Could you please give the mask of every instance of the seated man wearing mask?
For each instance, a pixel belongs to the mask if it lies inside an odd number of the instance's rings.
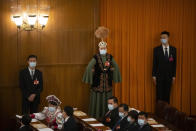
[[[61,129],[63,124],[63,119],[60,107],[61,101],[54,95],[50,95],[46,97],[46,99],[48,102],[48,107],[44,107],[44,110],[42,112],[36,113],[31,114],[31,118],[34,118],[40,120],[44,120],[44,118],[47,122],[50,128],[55,129]]]
[[[126,128],[126,131],[137,131],[138,130],[138,126],[137,122],[138,118],[138,112],[134,110],[133,110],[129,112],[128,115],[127,120],[129,123]]]
[[[21,126],[19,130],[20,131],[33,131],[33,130],[30,126],[31,120],[32,120],[30,116],[25,114],[25,116],[24,114],[21,120]]]
[[[119,107],[119,117],[120,117],[118,121],[117,121],[115,125],[112,129],[112,131],[124,131],[129,122],[127,120],[128,112],[129,108],[127,104],[121,104]]]
[[[139,127],[138,131],[152,131],[152,130],[151,126],[147,123],[148,115],[146,112],[140,112],[138,116],[138,123]]]
[[[63,114],[64,122],[63,126],[62,131],[78,131],[78,128],[74,117],[73,116],[73,108],[69,106],[65,106],[64,109],[63,113],[61,114]]]
[[[109,98],[108,101],[108,110],[109,110],[105,115],[103,119],[103,124],[111,128],[112,129],[113,127],[119,119],[118,106],[118,99],[115,97],[113,96]]]

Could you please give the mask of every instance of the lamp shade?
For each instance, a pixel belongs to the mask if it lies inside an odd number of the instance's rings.
[[[17,26],[21,26],[23,23],[22,17],[20,16],[13,16],[13,20]]]
[[[36,15],[28,15],[27,20],[29,25],[34,26],[36,22],[37,18]]]
[[[39,20],[39,24],[42,26],[45,26],[47,24],[49,16],[45,15],[46,16],[40,16]]]

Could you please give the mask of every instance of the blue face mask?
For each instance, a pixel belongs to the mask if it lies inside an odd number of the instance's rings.
[[[131,124],[135,121],[130,117],[127,117],[127,121]]]
[[[29,66],[33,68],[36,67],[36,62],[31,62],[30,61]]]
[[[130,122],[131,122],[131,118],[129,117],[127,117],[127,121]]]
[[[141,127],[142,126],[145,124],[145,121],[142,119],[138,119],[138,123]]]
[[[162,44],[166,44],[167,43],[167,39],[161,39],[161,42]]]
[[[124,117],[124,113],[120,112],[119,111],[119,115],[122,119]]]
[[[56,108],[54,107],[48,107],[48,109],[51,113],[52,112],[56,111]]]
[[[107,51],[106,49],[102,49],[101,51],[100,49],[100,54],[103,55],[104,55],[108,52]]]
[[[110,111],[114,109],[114,106],[112,104],[108,104],[108,108]]]

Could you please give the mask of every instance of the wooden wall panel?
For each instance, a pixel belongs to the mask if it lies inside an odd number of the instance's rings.
[[[5,0],[1,0],[0,3],[0,65],[0,104],[1,106],[0,111],[1,119],[0,117],[1,124],[7,123],[6,119],[14,118],[14,114],[21,113],[21,92],[18,86],[18,78],[19,70],[26,66],[26,59],[29,54],[36,54],[38,57],[38,68],[43,72],[44,80],[44,89],[41,95],[41,109],[46,103],[45,98],[47,95],[54,94],[62,100],[62,106],[69,105],[80,108],[85,111],[88,111],[89,95],[89,86],[82,83],[82,77],[88,62],[89,62],[96,50],[97,45],[97,41],[94,36],[94,32],[99,24],[99,0],[50,0],[51,10],[49,20],[47,26],[41,31],[33,30],[35,31],[17,31],[16,25],[10,21],[10,9],[11,1]]]
[[[196,110],[196,103],[195,105],[196,98],[194,94],[196,94],[195,73],[196,68],[195,63],[195,40],[194,36],[196,35],[195,28],[196,15],[195,11],[196,5],[196,0],[100,0],[100,17],[101,25],[106,26],[110,29],[110,34],[108,39],[107,39],[109,47],[109,52],[113,54],[120,67],[122,74],[122,84],[115,85],[115,95],[120,98],[121,102],[126,103],[133,107],[153,113],[155,101],[155,88],[152,82],[152,56],[154,47],[160,45],[159,38],[160,31],[167,30],[171,32],[171,45],[177,47],[177,74],[176,83],[173,85],[171,93],[171,104],[180,110],[190,115],[196,115],[195,108]]]
[[[43,98],[41,102],[42,104],[42,106],[46,104],[45,97],[49,94],[53,93],[54,94],[58,94],[63,103],[63,105],[69,105],[83,109],[86,111],[87,111],[88,107],[85,105],[88,105],[88,96],[89,89],[83,84],[81,80],[84,70],[86,66],[85,64],[83,65],[79,65],[81,64],[75,65],[71,64],[69,65],[64,65],[44,66],[39,68],[42,70],[43,70],[44,74],[42,75],[47,76],[51,76],[49,77],[45,77],[44,82],[44,89],[42,97]]]

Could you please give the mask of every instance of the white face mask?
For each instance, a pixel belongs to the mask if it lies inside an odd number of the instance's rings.
[[[31,68],[35,68],[36,66],[36,62],[30,62],[29,65]]]
[[[142,126],[145,124],[145,121],[142,119],[138,119],[138,123],[141,127]]]
[[[131,118],[129,117],[127,117],[127,121],[130,122],[131,122]]]
[[[107,52],[107,50],[106,49],[102,49],[100,50],[99,50],[101,55],[105,55]]]
[[[56,111],[56,108],[54,107],[48,107],[48,109],[51,113],[52,112]]]
[[[110,111],[114,109],[114,106],[112,104],[108,104],[108,108]]]
[[[160,40],[162,44],[166,44],[167,43],[167,39],[162,39]]]
[[[127,121],[131,124],[135,121],[130,117],[127,117]]]
[[[119,111],[119,115],[122,119],[124,117],[124,113],[120,112]]]

